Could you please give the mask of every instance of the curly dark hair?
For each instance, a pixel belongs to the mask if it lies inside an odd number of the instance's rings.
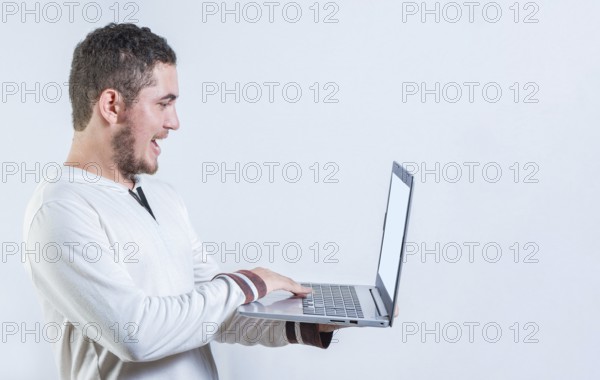
[[[176,65],[176,54],[164,38],[152,33],[148,27],[139,27],[133,24],[119,24],[111,23],[106,26],[92,31],[75,47],[69,79],[69,94],[72,107],[73,126],[76,131],[83,131],[91,119],[93,106],[98,100],[100,95],[105,89],[112,88],[121,94],[126,107],[133,103],[142,89],[152,85],[152,72],[157,62]]]

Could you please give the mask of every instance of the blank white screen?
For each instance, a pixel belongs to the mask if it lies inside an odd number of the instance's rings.
[[[389,202],[387,210],[380,263],[379,268],[379,274],[388,293],[393,300],[395,291],[396,279],[400,262],[402,245],[404,234],[408,205],[410,189],[402,180],[393,174],[390,192]]]

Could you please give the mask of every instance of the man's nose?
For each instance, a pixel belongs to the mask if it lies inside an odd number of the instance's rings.
[[[166,120],[165,119],[164,127],[170,129],[174,130],[178,130],[180,126],[178,118],[177,113],[174,106],[172,108],[172,112],[170,112]]]

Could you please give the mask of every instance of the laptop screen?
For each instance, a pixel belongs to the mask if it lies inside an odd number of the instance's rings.
[[[390,186],[386,217],[385,216],[384,230],[381,247],[377,284],[391,321],[393,314],[393,307],[395,303],[398,283],[400,275],[401,261],[405,239],[409,214],[412,183],[412,176],[396,163],[394,163],[393,171]]]

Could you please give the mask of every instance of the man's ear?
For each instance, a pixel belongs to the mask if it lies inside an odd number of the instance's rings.
[[[99,99],[97,103],[98,109],[101,116],[108,124],[118,124],[122,120],[125,110],[125,105],[122,98],[121,94],[117,91],[113,89],[105,89],[100,95]]]

